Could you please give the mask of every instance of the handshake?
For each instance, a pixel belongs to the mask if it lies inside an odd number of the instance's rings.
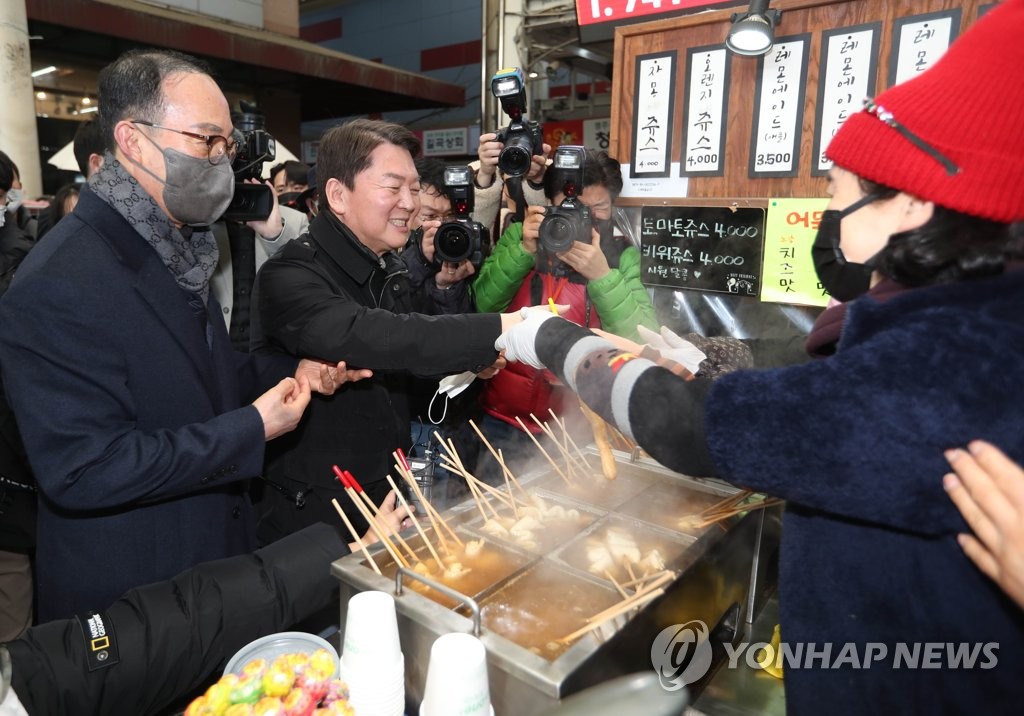
[[[523,307],[516,312],[501,315],[502,325],[502,332],[495,342],[495,349],[503,353],[505,360],[524,363],[538,369],[544,367],[536,353],[536,337],[542,324],[548,320],[554,318],[567,311],[570,306],[553,304],[549,307],[541,306]]]
[[[503,353],[506,360],[522,362],[538,369],[545,367],[537,355],[536,340],[541,326],[548,320],[556,317],[556,313],[546,307],[534,306],[521,309],[518,313],[502,315],[502,333],[495,343],[495,348]],[[696,374],[700,365],[706,358],[706,354],[691,342],[680,337],[664,326],[658,333],[638,325],[638,332],[645,344],[666,362],[681,365],[691,374]],[[641,355],[645,346],[603,331],[594,332],[610,341],[617,348]],[[566,310],[568,306],[557,306],[559,315]]]

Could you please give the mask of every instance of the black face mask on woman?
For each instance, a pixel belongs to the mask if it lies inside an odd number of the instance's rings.
[[[823,212],[814,244],[812,248],[812,256],[816,271],[824,289],[836,300],[846,302],[868,292],[872,273],[871,260],[863,264],[848,261],[840,248],[842,219],[860,208],[879,199],[877,195],[869,194],[842,210],[827,210]]]

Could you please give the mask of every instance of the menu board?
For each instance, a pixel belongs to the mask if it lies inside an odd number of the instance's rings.
[[[645,284],[735,294],[755,297],[759,295],[765,219],[765,209],[759,208],[643,206],[641,213],[641,279]]]

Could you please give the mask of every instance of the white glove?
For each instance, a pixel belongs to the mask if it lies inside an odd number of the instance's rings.
[[[536,353],[536,337],[541,325],[547,320],[557,316],[549,310],[538,307],[531,308],[527,307],[519,310],[523,320],[506,331],[495,340],[495,350],[504,351],[506,360],[520,362],[541,370],[544,366]]]
[[[697,374],[700,364],[708,357],[692,343],[680,337],[665,326],[660,327],[660,335],[638,324],[637,330],[643,342],[655,349],[666,359],[673,361],[682,365],[693,374]]]

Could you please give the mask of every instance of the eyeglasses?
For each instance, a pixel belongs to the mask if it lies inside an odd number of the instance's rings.
[[[959,168],[956,164],[937,149],[896,120],[892,112],[875,103],[872,98],[865,98],[864,103],[864,110],[898,132],[909,141],[942,165],[948,176],[954,176],[959,172]]]
[[[220,165],[226,157],[229,162],[233,161],[237,152],[237,143],[223,136],[217,135],[206,135],[167,127],[143,120],[129,120],[133,123],[180,134],[205,143],[208,151],[208,159],[212,165]]]

